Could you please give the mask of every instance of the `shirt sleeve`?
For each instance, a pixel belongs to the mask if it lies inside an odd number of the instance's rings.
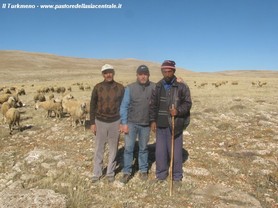
[[[121,123],[122,124],[127,124],[128,118],[128,110],[130,102],[130,89],[127,87],[126,86],[123,99],[121,103],[120,109]]]
[[[90,104],[90,124],[93,125],[95,124],[95,119],[97,108],[97,101],[98,99],[97,94],[97,90],[95,86],[92,92]]]

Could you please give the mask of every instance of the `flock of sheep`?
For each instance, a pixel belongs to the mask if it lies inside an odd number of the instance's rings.
[[[40,109],[44,109],[46,112],[46,117],[50,117],[54,116],[59,119],[68,114],[71,118],[71,126],[75,127],[79,124],[84,125],[85,130],[85,122],[88,117],[90,109],[90,105],[89,100],[85,101],[78,100],[73,97],[71,93],[65,94],[66,90],[62,89],[59,89],[59,93],[64,93],[64,95],[60,98],[55,99],[53,94],[50,94],[48,99],[45,98],[45,92],[38,91],[38,95],[37,93],[34,97],[35,105],[35,110]],[[22,128],[20,124],[20,112],[17,108],[26,106],[19,100],[19,95],[25,95],[25,91],[22,89],[20,90],[16,89],[0,88],[0,97],[1,113],[3,117],[2,122],[9,125],[10,134],[12,134],[16,126],[19,131],[22,131]]]
[[[53,99],[55,98],[51,96],[49,100],[40,101],[36,101],[35,108],[36,110],[40,108],[44,109],[47,113],[46,117],[50,117],[54,114],[56,118],[61,118],[65,114],[63,113],[68,113],[70,115],[71,119],[71,123],[73,127],[76,127],[78,123],[79,123],[85,126],[85,120],[89,113],[89,108],[90,106],[89,101],[82,101],[75,99],[70,93],[63,96],[62,99]]]
[[[223,86],[229,83],[229,82],[230,81],[220,81],[216,82],[213,82],[210,84],[216,88],[221,87],[219,86]],[[267,85],[267,82],[258,81],[254,82],[254,81],[251,83],[252,85],[253,86],[261,87]],[[196,81],[194,81],[194,86],[199,88],[203,88],[209,84],[208,82],[203,82],[199,84],[198,85]],[[239,85],[239,82],[237,81],[233,81],[231,82],[230,83],[232,85]]]
[[[13,96],[9,97],[8,96],[8,100],[2,103],[1,108],[1,112],[3,116],[3,121],[4,123],[8,123],[10,131],[10,134],[12,134],[13,128],[17,123],[19,130],[21,130],[20,123],[19,125],[20,119],[20,114],[18,110],[15,107],[16,102]],[[4,96],[1,96],[1,98],[4,98]]]
[[[22,90],[17,90],[13,88],[9,89],[1,88],[0,90],[2,93],[0,94],[1,114],[3,115],[3,119],[2,119],[4,123],[8,123],[10,131],[10,134],[12,134],[13,128],[16,124],[18,126],[19,130],[21,130],[20,123],[20,113],[17,108],[23,106],[22,102],[19,99],[19,95],[25,94],[25,91],[21,89]],[[12,91],[16,91],[16,93],[12,93]]]

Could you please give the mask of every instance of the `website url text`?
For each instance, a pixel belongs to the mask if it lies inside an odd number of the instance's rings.
[[[2,9],[52,9],[56,10],[61,9],[120,9],[122,8],[122,4],[83,4],[85,3],[77,4],[57,4],[53,5],[49,4],[45,5],[25,4],[19,4],[3,3],[2,5]]]

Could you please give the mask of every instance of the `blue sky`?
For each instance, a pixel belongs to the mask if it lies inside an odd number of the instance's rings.
[[[132,58],[160,63],[166,59],[171,59],[176,61],[177,66],[198,72],[232,70],[278,70],[278,0],[158,0],[0,0],[0,50],[21,50],[33,52],[40,52],[66,56],[86,58]],[[122,4],[122,9],[40,9],[39,6],[45,4],[61,5],[66,4],[78,4]],[[21,9],[3,8],[3,4],[9,5],[26,4],[36,5],[36,9]]]

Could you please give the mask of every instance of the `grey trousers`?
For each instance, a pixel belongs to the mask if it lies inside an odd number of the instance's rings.
[[[107,169],[106,174],[106,176],[113,176],[115,175],[116,161],[116,157],[118,149],[119,136],[120,134],[119,130],[120,120],[110,123],[100,121],[96,119],[95,121],[96,125],[96,129],[95,148],[94,161],[93,176],[97,176],[98,177],[102,176],[103,166],[103,162],[105,146],[106,142],[108,145],[109,153]]]

